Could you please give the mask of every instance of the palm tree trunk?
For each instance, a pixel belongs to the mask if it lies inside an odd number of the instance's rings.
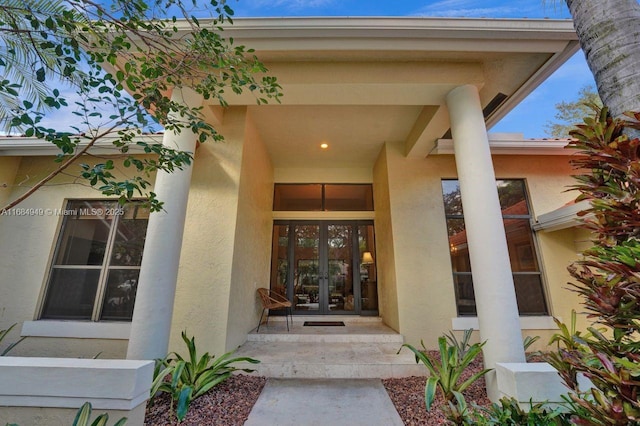
[[[624,111],[640,111],[640,6],[637,0],[565,0],[574,20],[574,25],[588,64],[595,78],[599,94],[603,102],[609,109],[612,116],[619,117]]]

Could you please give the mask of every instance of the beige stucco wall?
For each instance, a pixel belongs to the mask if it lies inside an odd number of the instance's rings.
[[[39,303],[47,276],[50,258],[54,249],[57,233],[63,217],[56,214],[45,213],[25,216],[0,216],[0,248],[3,254],[0,258],[0,270],[2,274],[0,281],[0,329],[4,329],[14,323],[19,323],[10,336],[10,341],[14,340],[18,335],[22,322],[37,319]],[[100,353],[100,358],[122,358],[126,352],[126,340],[29,337],[12,351],[12,355],[16,355],[91,358]],[[73,177],[61,176],[55,178],[46,186],[37,191],[16,207],[20,209],[62,209],[65,205],[65,199],[78,198],[104,198],[101,193],[88,187],[72,183]],[[23,193],[32,185],[55,168],[54,157],[23,157],[19,163],[19,167],[15,176],[14,184],[21,184],[12,188],[9,199],[13,200]],[[79,170],[73,165],[68,172],[73,173]],[[116,170],[123,170],[116,161]]]
[[[6,205],[12,192],[16,174],[20,165],[21,157],[0,157],[0,208]]]
[[[423,339],[428,346],[435,347],[438,336],[452,328],[452,318],[457,317],[441,189],[441,178],[456,178],[457,174],[453,155],[430,156],[425,159],[410,159],[403,156],[401,144],[387,144],[386,153],[389,187],[390,212],[395,260],[400,331],[408,342],[416,343]],[[526,180],[533,212],[539,214],[554,210],[572,199],[573,195],[564,192],[566,186],[572,184],[571,171],[565,156],[529,156],[525,157],[505,156],[494,156],[493,160],[497,178],[521,178]],[[562,288],[567,280],[566,265],[577,256],[572,231],[551,236],[538,236],[540,254],[543,262],[551,313],[568,319],[571,307],[576,306],[577,298]],[[541,343],[547,342],[552,330],[524,330],[523,335],[542,335]]]
[[[440,177],[451,173],[453,166],[452,158],[432,157],[425,159],[412,159],[403,157],[403,144],[387,144],[387,161],[391,219],[393,231],[400,331],[408,343],[417,344],[422,338],[428,346],[435,346],[437,338],[443,332],[451,328],[451,318],[456,316],[454,291],[449,260],[449,249],[440,184]]]
[[[248,115],[245,135],[239,191],[238,209],[235,234],[232,273],[230,287],[226,350],[232,350],[244,342],[248,331],[255,327],[262,307],[255,293],[258,287],[269,287],[270,260],[271,256],[273,188],[273,168],[266,148]]]
[[[377,259],[379,306],[379,313],[385,323],[396,331],[400,330],[396,272],[394,250],[393,227],[391,215],[390,189],[387,162],[387,154],[388,144],[385,144],[379,155],[373,170],[373,182],[375,213],[375,231]]]
[[[226,109],[223,124],[217,129],[226,139],[219,143],[208,142],[200,145],[196,153],[189,197],[172,324],[169,351],[183,351],[184,345],[180,335],[185,329],[190,336],[194,336],[199,350],[220,354],[225,350],[227,334],[232,267],[243,150],[245,137],[246,110],[243,106]]]

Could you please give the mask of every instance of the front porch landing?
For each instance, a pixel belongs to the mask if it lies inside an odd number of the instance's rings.
[[[260,333],[253,331],[249,334],[247,341],[235,352],[235,356],[248,356],[261,360],[260,364],[250,366],[259,374],[267,377],[286,378],[326,379],[335,378],[380,378],[403,377],[428,374],[426,368],[415,363],[415,358],[409,350],[405,349],[397,354],[403,342],[403,336],[383,324],[381,318],[369,317],[335,316],[294,316],[293,327],[287,332],[284,317],[270,317],[268,325],[263,324],[260,328]],[[303,326],[304,321],[344,321],[345,326]]]

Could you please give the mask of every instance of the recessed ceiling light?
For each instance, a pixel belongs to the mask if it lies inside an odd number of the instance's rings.
[[[327,143],[323,143],[320,145],[321,149],[326,149],[328,148],[328,144]]]

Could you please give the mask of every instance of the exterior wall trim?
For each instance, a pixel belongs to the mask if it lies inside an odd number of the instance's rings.
[[[557,327],[551,316],[520,316],[520,327],[524,330],[555,330]],[[465,330],[473,328],[475,330],[479,330],[479,325],[477,317],[457,317],[452,319],[452,330]],[[563,321],[560,317],[559,321]]]
[[[70,338],[128,340],[131,328],[131,323],[76,321],[39,320],[37,321],[24,321],[20,336],[47,337]]]

